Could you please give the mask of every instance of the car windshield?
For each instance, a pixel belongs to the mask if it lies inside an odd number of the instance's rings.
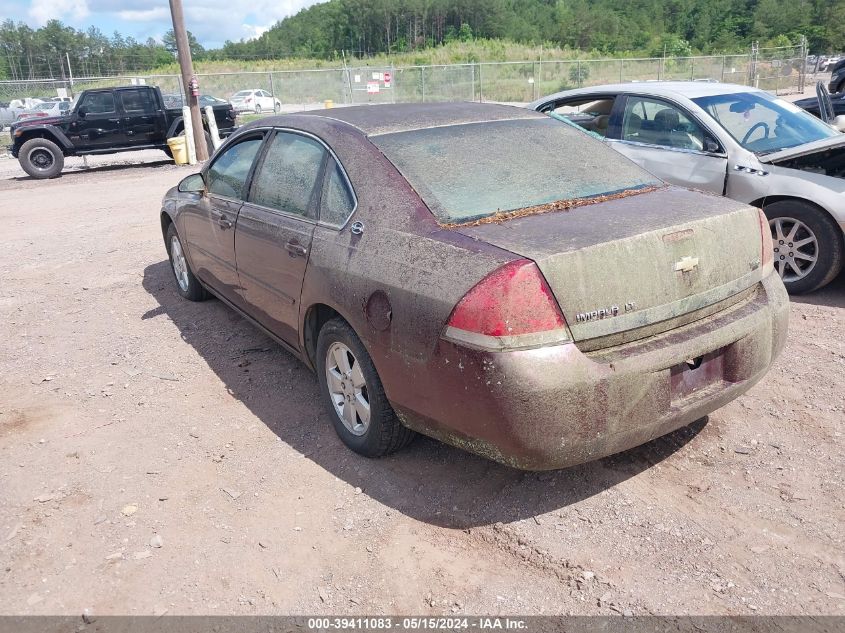
[[[797,106],[762,92],[746,92],[742,93],[715,95],[696,98],[692,100],[709,114],[738,142],[747,150],[760,154],[765,154],[836,136],[840,133]]]
[[[38,105],[33,108],[33,109],[39,111],[45,111],[50,110],[54,108],[56,104],[54,103],[43,103]]]
[[[469,222],[494,215],[558,202],[584,199],[661,185],[662,183],[601,142],[574,128],[551,118],[534,118],[446,126],[372,136],[371,140],[399,170],[414,188],[441,223]]]

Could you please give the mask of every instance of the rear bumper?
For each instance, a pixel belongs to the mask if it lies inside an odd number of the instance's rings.
[[[775,273],[759,284],[756,293],[736,306],[662,335],[595,353],[583,353],[573,344],[510,352],[475,351],[443,340],[428,368],[415,373],[413,384],[400,389],[401,397],[391,401],[400,419],[409,427],[446,442],[518,468],[543,470],[567,467],[629,449],[698,420],[744,393],[765,375],[786,341],[789,304],[785,289]],[[718,375],[699,389],[682,395],[672,387],[671,368],[683,365],[686,360],[715,353],[721,358]]]

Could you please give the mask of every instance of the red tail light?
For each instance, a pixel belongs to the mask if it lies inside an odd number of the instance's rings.
[[[771,235],[771,230],[768,219],[762,210],[758,209],[758,213],[762,242],[761,246],[762,250],[761,255],[761,267],[765,268],[773,265],[773,243]]]
[[[550,289],[535,263],[522,258],[504,265],[491,273],[468,292],[455,307],[448,321],[444,337],[480,347],[498,349],[528,347],[558,343],[570,340],[566,322]]]

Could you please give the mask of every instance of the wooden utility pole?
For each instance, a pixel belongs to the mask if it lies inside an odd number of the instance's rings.
[[[182,0],[169,0],[179,63],[180,65],[185,102],[190,107],[194,141],[196,149],[196,156],[198,161],[205,161],[209,159],[199,104],[198,96],[193,95],[190,87],[191,81],[194,76],[192,60],[188,37],[185,25],[182,4]]]

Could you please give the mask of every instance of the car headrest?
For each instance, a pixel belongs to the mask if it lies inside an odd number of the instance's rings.
[[[597,131],[604,132],[609,128],[610,115],[600,115],[595,117],[594,122],[594,129]]]
[[[666,108],[657,112],[654,119],[657,129],[664,131],[671,131],[678,127],[680,120],[679,114],[674,110],[670,108]]]

